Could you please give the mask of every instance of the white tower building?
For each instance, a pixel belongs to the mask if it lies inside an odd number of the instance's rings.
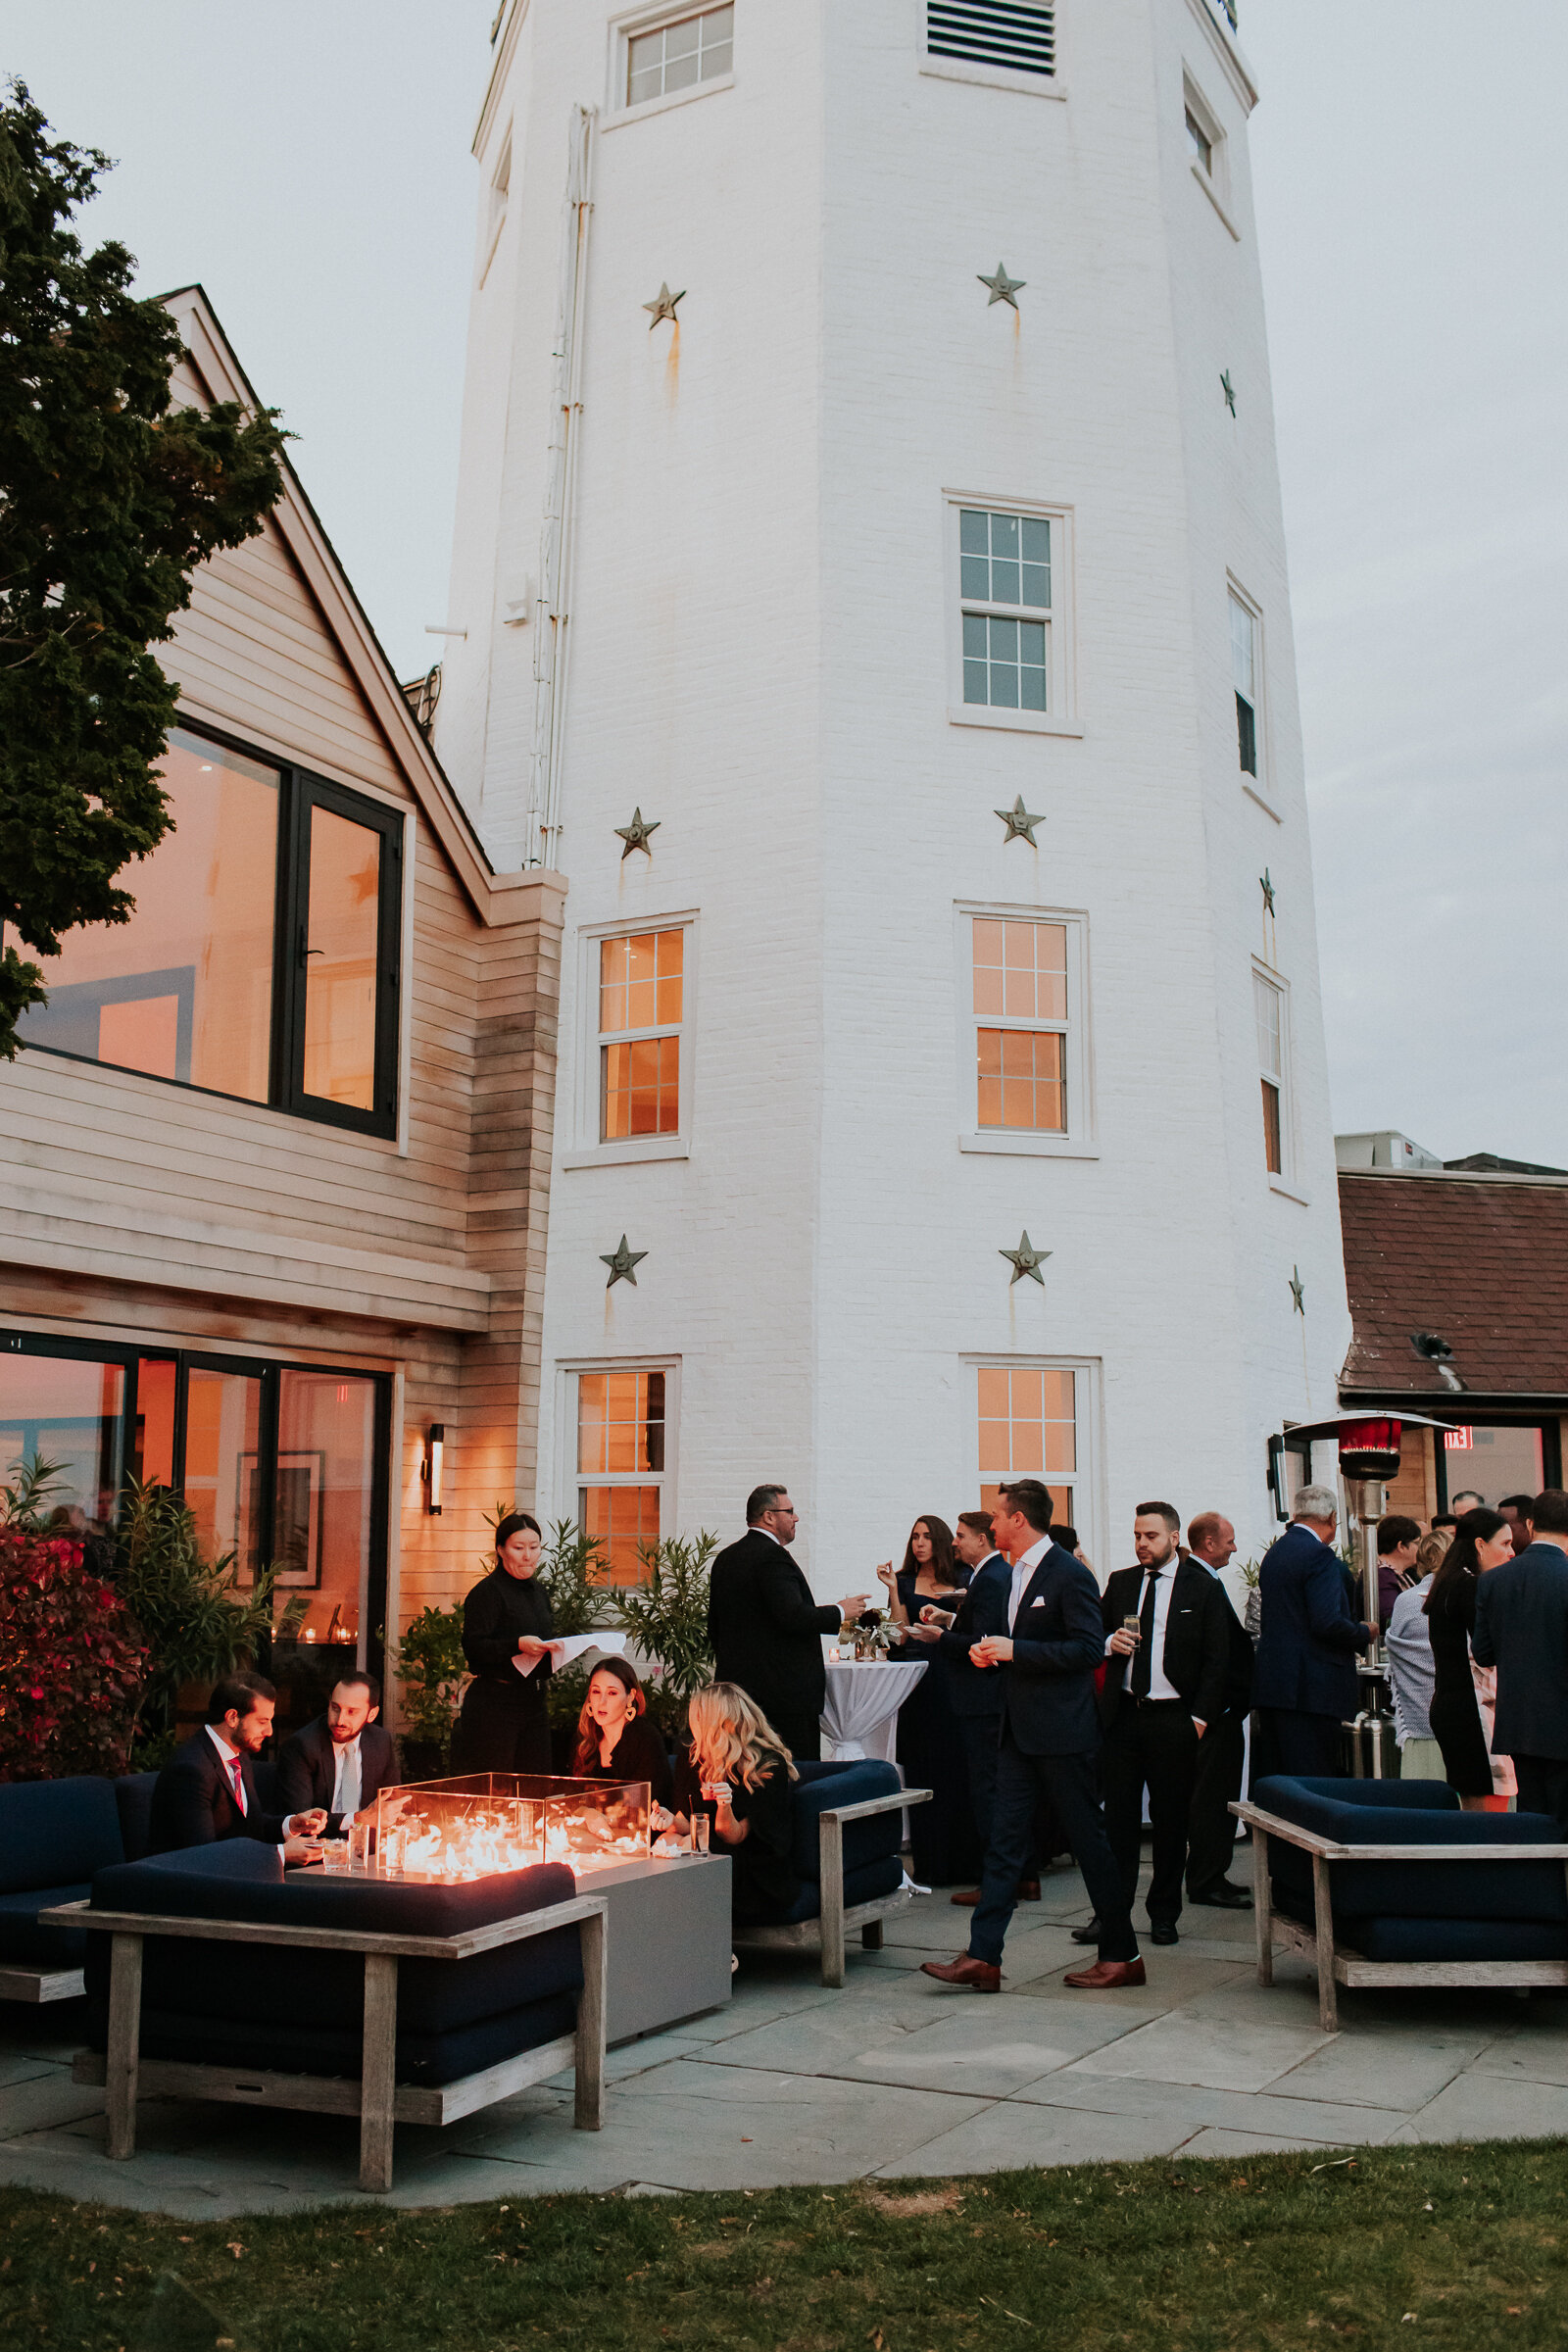
[[[1247,136],[1255,88],[1223,7],[1206,0],[699,0],[620,11],[602,0],[509,0],[475,143],[483,183],[446,670],[436,744],[499,864],[555,863],[568,878],[543,1339],[539,1505],[610,1530],[624,1574],[640,1534],[737,1529],[753,1482],[787,1480],[803,1514],[801,1557],[823,1595],[860,1589],[923,1510],[951,1517],[1005,1472],[1043,1471],[1102,1570],[1129,1557],[1133,1505],[1150,1495],[1232,1515],[1246,1555],[1271,1537],[1267,1433],[1334,1407],[1346,1315],[1285,557]]]

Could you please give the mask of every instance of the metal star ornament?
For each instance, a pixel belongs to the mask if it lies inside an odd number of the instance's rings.
[[[628,1247],[627,1238],[624,1232],[613,1254],[600,1253],[600,1260],[611,1269],[606,1290],[624,1280],[637,1288],[634,1267],[649,1253],[645,1251],[631,1251]]]
[[[1299,1274],[1298,1267],[1293,1264],[1293,1272],[1289,1286],[1292,1294],[1294,1310],[1304,1317],[1304,1283]]]
[[[1259,878],[1266,913],[1272,916],[1276,913],[1276,886],[1273,885],[1269,869],[1267,867]]]
[[[666,281],[662,281],[656,300],[645,303],[642,307],[652,315],[650,332],[662,318],[677,323],[677,304],[684,298],[685,288],[672,296]]]
[[[1009,1281],[1009,1289],[1022,1277],[1031,1278],[1043,1288],[1044,1284],[1039,1268],[1054,1253],[1049,1250],[1038,1250],[1032,1245],[1025,1229],[1021,1234],[1019,1246],[1014,1250],[1003,1250],[998,1252],[1012,1265],[1013,1271]]]
[[[977,272],[977,280],[989,288],[988,308],[1004,301],[1018,312],[1015,294],[1028,282],[1010,278],[1003,262],[999,261],[997,271],[993,276]]]
[[[1032,847],[1038,847],[1033,827],[1046,820],[1043,813],[1027,811],[1021,793],[1011,809],[999,808],[994,811],[1003,821],[1005,828],[1004,846],[1014,839],[1023,839]]]
[[[647,821],[643,817],[639,807],[634,808],[633,817],[628,827],[612,829],[623,842],[622,862],[635,850],[641,851],[651,858],[651,833],[661,827],[662,820]]]
[[[1233,418],[1237,413],[1236,391],[1228,370],[1223,371],[1220,379],[1225,403]]]

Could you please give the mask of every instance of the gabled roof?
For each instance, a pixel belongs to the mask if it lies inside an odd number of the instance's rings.
[[[1342,1170],[1339,1181],[1345,1263],[1354,1332],[1340,1382],[1346,1395],[1441,1399],[1447,1416],[1457,1417],[1463,1405],[1438,1365],[1417,1352],[1411,1335],[1434,1334],[1451,1349],[1446,1365],[1470,1395],[1496,1399],[1568,1399],[1568,1180]]]
[[[456,794],[413,713],[390,663],[285,453],[281,461],[284,492],[269,518],[288,548],[411,792],[481,920],[511,920],[506,881],[496,876]],[[212,399],[262,407],[202,287],[197,283],[166,295],[162,302],[178,323],[192,365]]]

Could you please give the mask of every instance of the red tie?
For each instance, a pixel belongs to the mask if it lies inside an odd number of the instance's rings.
[[[228,1758],[228,1767],[232,1775],[233,1792],[237,1808],[243,1816],[246,1810],[241,1774],[241,1760],[236,1754]]]

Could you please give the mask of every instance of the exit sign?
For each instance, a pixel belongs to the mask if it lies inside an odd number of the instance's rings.
[[[1446,1432],[1445,1443],[1446,1450],[1452,1451],[1474,1450],[1474,1441],[1473,1430],[1468,1427],[1450,1428]]]

